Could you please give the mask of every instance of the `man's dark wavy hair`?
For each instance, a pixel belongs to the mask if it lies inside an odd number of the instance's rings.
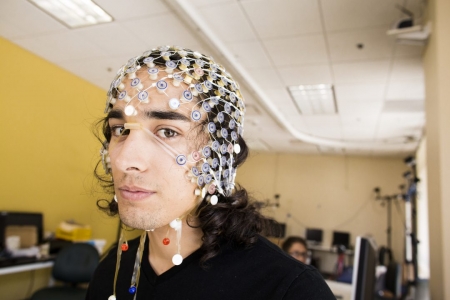
[[[202,248],[204,252],[200,262],[203,264],[218,254],[220,250],[220,244],[224,242],[229,242],[235,245],[242,245],[246,247],[250,246],[256,242],[260,233],[270,230],[269,220],[260,214],[258,206],[251,200],[245,188],[238,185],[230,196],[218,195],[219,200],[216,205],[212,205],[207,202],[205,197],[197,208],[195,214],[196,216],[195,225],[190,224],[188,218],[188,225],[192,227],[201,228],[203,233],[202,242],[203,240]],[[109,176],[105,176],[101,169],[101,163],[99,160],[94,172],[95,176],[99,181],[101,185],[108,194],[114,195],[114,185]],[[101,199],[97,200],[97,206],[109,215],[114,216],[118,214],[118,206],[111,196],[111,200]],[[243,138],[239,135],[238,142],[241,148],[241,152],[237,155],[232,168],[237,168],[243,164],[249,154],[249,150]],[[103,138],[96,133],[97,137],[102,143],[105,139],[108,143],[111,138],[111,131],[108,122],[108,116],[97,122],[96,127],[101,127]],[[219,111],[223,110],[223,103],[215,106],[210,113],[210,118]],[[207,121],[206,120],[198,125],[198,133],[203,132]],[[226,123],[230,117],[226,115]],[[160,65],[166,62],[161,60]],[[212,158],[216,155],[213,151]],[[158,60],[154,61],[158,64]]]

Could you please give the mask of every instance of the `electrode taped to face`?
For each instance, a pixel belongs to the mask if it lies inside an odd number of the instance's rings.
[[[240,151],[239,138],[243,133],[243,125],[245,110],[244,100],[239,90],[239,86],[225,69],[214,62],[212,58],[191,50],[178,47],[165,46],[145,52],[140,56],[132,58],[120,68],[108,92],[105,113],[109,112],[118,101],[125,101],[124,113],[128,116],[137,115],[139,106],[152,101],[148,91],[153,88],[160,94],[165,94],[170,84],[176,87],[184,87],[183,91],[179,97],[175,98],[167,96],[167,104],[170,109],[186,112],[186,104],[195,103],[188,112],[192,122],[202,122],[210,140],[207,144],[191,153],[180,153],[146,128],[137,123],[124,123],[124,130],[143,130],[149,134],[175,161],[179,165],[189,169],[191,181],[195,181],[198,186],[195,193],[203,198],[208,195],[207,199],[213,205],[218,202],[217,193],[227,196],[231,195],[235,185],[236,167],[236,157]],[[108,142],[104,141],[101,151],[102,163],[107,173],[111,173],[111,164],[108,152]],[[141,72],[146,72],[147,80],[142,80]],[[140,76],[135,76],[138,71]]]

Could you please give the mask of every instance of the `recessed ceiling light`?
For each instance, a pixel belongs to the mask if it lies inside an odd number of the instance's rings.
[[[109,22],[113,22],[113,18],[100,7],[90,0],[27,0],[70,28],[76,28]]]
[[[336,102],[334,97],[334,93],[333,86],[328,84],[319,84],[315,85],[303,85],[289,86],[288,90],[295,104],[299,110],[301,114],[306,115],[333,114],[337,114],[337,107]]]

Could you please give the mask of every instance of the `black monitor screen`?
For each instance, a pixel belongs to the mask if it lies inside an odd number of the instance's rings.
[[[348,249],[350,245],[350,233],[346,232],[341,232],[333,231],[333,235],[332,246],[338,245],[342,245],[346,247]]]
[[[306,240],[310,242],[316,243],[318,244],[322,242],[323,230],[319,229],[306,228]]]
[[[353,269],[352,284],[352,300],[367,300],[374,299],[376,279],[376,273],[377,255],[375,246],[370,239],[362,237],[357,237],[355,249],[355,253]]]
[[[284,223],[280,223],[275,220],[271,219],[269,219],[268,226],[265,231],[266,231],[265,234],[267,237],[284,238],[285,237],[286,229],[286,224]]]

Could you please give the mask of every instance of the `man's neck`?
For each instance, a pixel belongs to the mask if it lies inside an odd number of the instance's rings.
[[[177,232],[168,225],[148,232],[149,242],[149,257],[148,257],[150,264],[157,275],[159,275],[165,272],[174,266],[172,262],[172,257],[178,253],[177,240]],[[185,219],[183,219],[181,239],[180,242],[180,253],[183,258],[185,258],[201,247],[202,243],[201,239],[203,234],[201,228],[193,228],[188,225],[187,224]],[[168,245],[164,245],[163,241],[167,237],[170,241]]]

